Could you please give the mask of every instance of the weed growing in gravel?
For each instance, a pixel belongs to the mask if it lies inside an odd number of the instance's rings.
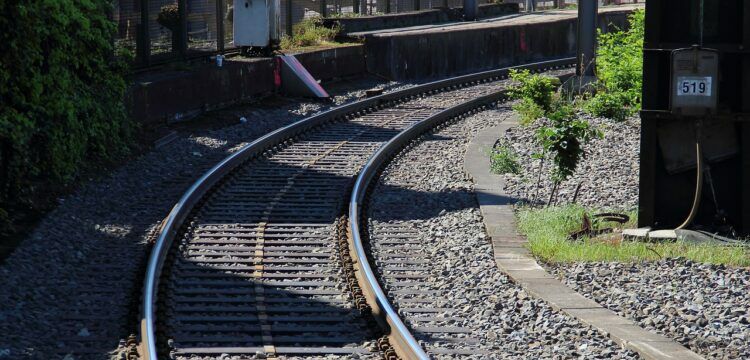
[[[543,117],[545,115],[545,111],[530,99],[521,99],[521,101],[511,107],[515,111],[519,114],[519,124],[522,126],[529,126],[536,120]]]
[[[563,100],[555,102],[555,109],[548,114],[551,124],[537,129],[536,137],[543,150],[543,154],[537,154],[538,158],[543,158],[546,154],[550,155],[555,166],[552,175],[553,180],[558,183],[567,179],[575,172],[578,162],[584,155],[583,146],[594,138],[601,138],[604,134],[589,123],[578,118],[574,108]]]
[[[509,74],[510,78],[514,81],[514,85],[509,88],[509,98],[522,100],[512,108],[521,115],[521,124],[526,125],[530,124],[535,120],[545,115],[552,107],[555,89],[556,89],[555,78],[536,74],[532,74],[528,69],[520,70],[512,69]]]
[[[505,145],[497,146],[490,155],[491,167],[492,172],[496,174],[519,174],[521,171],[521,167],[518,161],[518,156],[513,149]]]
[[[567,239],[570,232],[580,229],[582,213],[587,210],[579,206],[571,205],[560,207],[551,207],[540,209],[526,207],[519,209],[517,214],[519,229],[529,240],[529,249],[535,256],[546,262],[552,263],[559,262],[631,262],[654,261],[666,258],[683,257],[697,262],[735,266],[750,266],[750,254],[746,248],[727,246],[683,243],[685,242],[667,243],[649,243],[629,241],[623,241],[614,236],[607,240],[595,239],[584,239],[580,241],[571,241]],[[633,227],[635,223],[635,211],[628,212],[632,221],[625,227]]]

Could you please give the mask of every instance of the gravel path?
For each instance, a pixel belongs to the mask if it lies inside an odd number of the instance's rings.
[[[604,263],[556,265],[553,273],[563,279],[570,287],[621,315],[636,321],[645,328],[673,338],[697,353],[713,359],[750,359],[750,273],[750,269],[734,269],[718,265],[701,264],[679,259],[670,259],[657,262],[636,264]]]
[[[159,223],[190,184],[205,171],[230,153],[262,134],[310,115],[327,107],[319,103],[270,98],[272,104],[238,107],[212,114],[209,118],[236,119],[236,125],[211,130],[191,128],[190,133],[181,133],[178,139],[123,166],[107,176],[84,185],[75,193],[60,200],[59,207],[47,215],[30,235],[0,267],[3,290],[0,297],[0,358],[28,358],[45,359],[75,354],[67,359],[103,358],[104,354],[117,348],[118,341],[136,330],[137,300],[134,296],[141,287],[141,269],[147,250],[145,241],[150,231]],[[384,84],[372,77],[332,85],[329,89],[337,105],[364,96],[364,90],[377,86],[384,86],[390,91],[396,88],[398,84]]]
[[[640,131],[640,118],[632,117],[623,122],[615,122],[611,120],[582,115],[604,133],[604,137],[593,141],[585,148],[586,156],[580,163],[575,174],[559,187],[556,204],[564,204],[572,202],[578,183],[582,184],[576,203],[587,206],[621,209],[631,209],[637,206],[638,198],[638,190]],[[551,171],[550,160],[545,160],[542,184],[538,191],[537,182],[540,160],[534,159],[531,154],[542,152],[535,139],[535,130],[544,123],[540,121],[528,127],[515,127],[506,132],[498,144],[509,146],[517,153],[522,170],[519,175],[508,175],[506,189],[509,194],[527,202],[541,201],[547,203],[552,184],[547,175]]]
[[[463,171],[463,159],[466,146],[476,132],[506,119],[511,113],[506,107],[482,112],[439,132],[405,153],[387,168],[381,181],[374,191],[370,208],[370,241],[382,277],[384,251],[391,253],[408,251],[401,249],[395,250],[384,243],[392,231],[411,232],[417,237],[416,246],[409,250],[409,257],[422,257],[426,260],[418,274],[428,275],[416,288],[437,291],[436,295],[419,299],[424,307],[444,308],[433,317],[446,320],[427,323],[400,305],[400,311],[410,327],[449,326],[468,328],[471,332],[464,337],[480,340],[475,344],[449,341],[450,337],[417,332],[417,337],[431,349],[466,349],[486,351],[484,355],[471,356],[476,359],[545,358],[627,359],[638,358],[636,354],[622,349],[596,331],[552,309],[542,301],[530,298],[528,294],[499,271],[493,259],[493,254],[472,189],[473,185]],[[384,287],[392,299],[403,299],[394,289],[405,289],[386,279]]]

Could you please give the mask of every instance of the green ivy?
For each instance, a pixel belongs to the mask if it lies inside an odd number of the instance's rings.
[[[0,200],[0,205],[24,200],[24,196],[35,191],[31,184],[66,184],[72,181],[85,163],[110,161],[126,153],[132,128],[125,111],[123,101],[126,85],[124,77],[129,54],[115,54],[113,43],[116,27],[108,17],[112,9],[109,0],[38,0],[10,1],[0,0],[0,79]]]

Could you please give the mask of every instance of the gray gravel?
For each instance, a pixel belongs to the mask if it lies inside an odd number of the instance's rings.
[[[667,259],[662,261],[629,264],[607,263],[549,264],[550,271],[572,288],[623,316],[632,319],[645,328],[676,340],[696,352],[709,358],[732,359],[750,358],[750,270],[703,264],[677,259]],[[582,181],[583,186],[577,202],[589,207],[631,209],[637,206],[638,163],[640,122],[636,116],[620,123],[605,119],[585,117],[593,124],[603,130],[605,137],[590,144],[586,150],[587,156],[572,179],[562,185],[558,204],[570,203],[576,185]],[[540,151],[533,138],[536,127],[517,127],[507,132],[500,143],[511,146],[518,154],[523,170],[522,174],[508,176],[507,192],[527,201],[534,201],[539,162],[530,158],[529,154]],[[538,199],[546,202],[549,196],[550,183],[546,175]]]
[[[643,327],[674,339],[696,352],[709,358],[722,359],[750,359],[750,269],[728,268],[724,266],[702,264],[680,259],[669,259],[656,262],[634,264],[606,263],[556,265],[553,272],[572,288],[608,308],[639,323]]]
[[[576,188],[580,182],[581,187],[576,203],[586,206],[617,209],[631,209],[637,206],[638,198],[638,190],[640,131],[640,118],[632,117],[623,122],[617,122],[607,119],[595,118],[582,114],[580,115],[604,133],[604,137],[593,141],[585,147],[586,155],[580,163],[576,172],[571,178],[561,184],[558,192],[556,204],[572,203]],[[532,154],[540,153],[541,149],[535,138],[535,131],[545,120],[541,120],[527,127],[515,127],[506,132],[498,144],[510,146],[517,154],[522,170],[520,175],[508,175],[506,189],[507,193],[527,202],[548,202],[552,184],[548,176],[551,170],[551,161],[545,159],[541,187],[537,186],[540,160],[532,158]]]
[[[162,220],[187,187],[200,175],[231,152],[264,133],[303,118],[329,106],[315,102],[272,99],[272,104],[237,107],[215,113],[216,117],[237,119],[237,124],[216,130],[196,129],[181,133],[177,140],[146,154],[97,180],[90,181],[73,194],[60,199],[59,207],[47,215],[30,235],[0,267],[3,290],[0,297],[0,359],[32,358],[45,359],[72,355],[68,358],[103,358],[104,354],[115,349],[120,339],[135,331],[133,303],[139,301],[134,295],[141,286],[142,276],[139,272],[147,251],[145,240],[151,229]],[[390,91],[396,89],[398,84],[385,84],[374,78],[338,83],[329,88],[337,105],[364,96],[364,90],[377,86],[384,86]]]
[[[417,329],[427,326],[455,326],[470,329],[469,335],[431,335],[417,331],[416,336],[429,349],[459,349],[486,351],[484,355],[472,355],[475,359],[546,358],[579,358],[624,359],[637,358],[636,354],[622,349],[598,332],[565,315],[551,309],[546,303],[532,298],[498,269],[493,259],[493,254],[472,189],[473,185],[462,169],[465,147],[478,130],[497,124],[511,114],[507,107],[480,113],[437,133],[402,155],[387,168],[381,181],[374,191],[370,208],[370,242],[381,276],[385,275],[383,267],[384,254],[408,253],[410,259],[424,259],[423,269],[410,273],[428,275],[411,287],[403,287],[391,278],[384,280],[384,288],[395,301],[410,328]],[[437,294],[423,297],[421,307],[446,308],[433,316],[438,320],[425,322],[417,314],[404,310],[412,305],[399,302],[407,297],[394,293],[398,289],[435,290]],[[396,249],[382,242],[397,239],[389,234],[412,232],[418,241],[407,249]],[[479,343],[449,342],[450,338],[477,338]]]

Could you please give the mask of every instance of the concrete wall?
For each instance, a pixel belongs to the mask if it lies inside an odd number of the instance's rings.
[[[456,28],[449,27],[427,31],[416,31],[368,36],[366,40],[367,66],[369,72],[394,80],[421,80],[445,77],[531,62],[564,57],[574,57],[576,49],[576,17],[568,17],[555,20],[544,20],[544,15],[540,15],[539,21],[514,24],[496,23],[484,23]],[[599,23],[603,29],[609,23],[624,27],[627,23],[627,16],[631,11],[611,11],[599,15]]]
[[[219,68],[212,64],[202,64],[193,69],[185,71],[171,71],[157,70],[137,76],[129,92],[131,115],[137,122],[144,123],[169,122],[191,117],[202,112],[235,103],[275,91],[274,72],[277,63],[271,58],[242,59],[238,57],[225,60],[223,67]],[[361,44],[344,47],[314,51],[295,55],[317,80],[327,80],[339,77],[360,75],[366,72],[364,48]]]
[[[438,8],[426,10],[372,16],[368,16],[345,18],[332,18],[324,19],[324,24],[329,27],[338,26],[341,28],[341,33],[345,35],[353,33],[414,26],[438,24],[453,21],[458,21],[462,19],[463,13],[461,8],[452,8],[448,9]],[[484,18],[493,17],[510,14],[518,13],[518,4],[482,4],[479,7],[478,18]]]

